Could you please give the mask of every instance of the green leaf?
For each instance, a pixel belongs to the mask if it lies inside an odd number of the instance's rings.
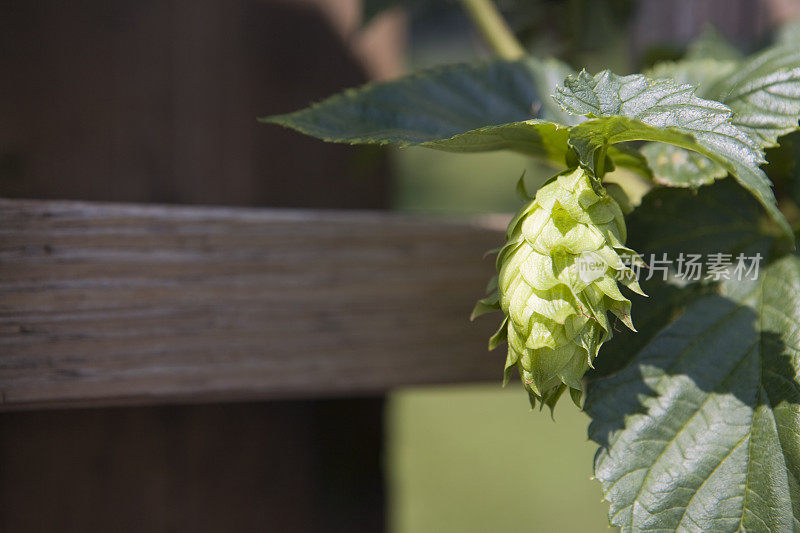
[[[704,254],[720,253],[753,255],[759,253],[766,257],[774,241],[775,235],[768,233],[762,221],[763,215],[759,205],[749,194],[730,179],[724,179],[695,191],[671,188],[655,188],[643,197],[640,205],[628,218],[629,236],[628,245],[644,256],[647,262],[651,256],[661,257],[665,253],[670,259],[676,259],[682,254]]]
[[[636,328],[636,332],[625,328],[616,328],[612,339],[604,345],[594,363],[594,368],[585,376],[589,383],[610,375],[620,370],[657,334],[676,318],[682,314],[686,305],[696,300],[697,297],[709,291],[705,286],[695,285],[681,287],[664,281],[657,276],[647,281],[643,275],[639,281],[642,291],[647,294],[647,298],[634,295],[629,296],[632,302],[631,319]]]
[[[644,73],[648,77],[654,79],[671,79],[679,83],[692,85],[696,87],[696,96],[714,99],[709,93],[711,88],[719,81],[731,75],[740,63],[739,61],[706,58],[704,59],[684,59],[677,61],[669,61],[658,63]]]
[[[695,191],[683,189],[655,188],[643,197],[641,203],[626,220],[629,231],[627,245],[639,252],[646,263],[652,265],[665,255],[672,262],[673,276],[665,282],[663,273],[642,269],[639,281],[648,299],[633,296],[632,319],[638,331],[634,333],[623,328],[601,351],[590,379],[595,379],[620,369],[659,332],[683,312],[686,305],[702,295],[715,290],[713,286],[694,282],[688,268],[679,263],[690,258],[690,254],[699,254],[704,258],[713,253],[726,253],[735,258],[740,252],[750,257],[760,254],[766,259],[774,241],[774,236],[764,231],[762,222],[763,214],[757,202],[745,191],[729,178]]]
[[[694,152],[673,146],[655,143],[647,143],[641,150],[650,167],[655,181],[662,185],[674,187],[699,187],[727,175],[727,170],[704,156]],[[709,42],[694,49],[694,54],[690,54],[691,59],[658,63],[644,75],[656,79],[672,79],[679,83],[692,85],[697,88],[696,95],[707,99],[709,90],[720,80],[732,74],[739,64],[732,54],[726,54],[727,59],[719,59],[709,56],[711,43]]]
[[[662,185],[673,187],[695,188],[712,183],[717,179],[727,176],[727,170],[701,154],[680,148],[673,145],[658,143],[647,143],[642,147],[641,152],[646,159],[651,170],[654,181]]]
[[[690,305],[684,314],[641,349],[626,367],[609,377],[590,383],[585,407],[592,419],[589,436],[601,445],[595,464],[595,476],[601,481],[606,499],[610,502],[610,522],[626,531],[797,531],[800,526],[800,351],[800,297],[800,259],[791,255],[763,271],[759,282],[728,282],[721,295],[709,296]]]
[[[569,128],[550,122],[538,120],[530,120],[523,122],[516,122],[495,126],[489,126],[469,131],[446,139],[424,142],[421,146],[452,152],[476,152],[498,150],[511,150],[563,164],[568,150]]]
[[[481,64],[459,64],[427,70],[395,81],[367,85],[358,89],[351,89],[300,111],[265,118],[260,121],[279,124],[331,142],[378,144],[392,143],[405,146],[445,139],[470,131],[494,125],[523,122],[533,119],[558,122],[567,125],[577,122],[576,118],[563,113],[549,97],[556,84],[572,71],[564,64],[554,60],[543,61],[527,58],[519,61],[497,61]]]
[[[570,141],[584,163],[591,167],[595,151],[616,143],[639,140],[665,142],[700,153],[726,169],[737,181],[754,195],[787,235],[793,235],[790,226],[778,208],[769,179],[759,167],[765,161],[759,146],[744,133],[730,122],[732,112],[723,104],[697,97],[692,86],[677,83],[671,80],[651,80],[642,75],[621,76],[605,71],[593,77],[584,72],[566,79],[564,86],[557,89],[556,100],[570,113],[596,117],[571,128]]]
[[[761,148],[775,146],[778,137],[797,129],[800,116],[800,48],[788,38],[783,44],[770,48],[743,61],[706,59],[698,60],[685,60],[657,65],[648,74],[653,77],[672,78],[678,81],[698,86],[697,95],[719,101],[730,107],[733,112],[732,123],[745,133]],[[681,186],[685,183],[682,176],[693,175],[692,183],[705,183],[726,173],[719,165],[705,165],[702,169],[693,164],[700,159],[686,157],[687,165],[653,167],[654,176],[662,183]],[[651,166],[657,166],[654,159],[663,154],[654,148],[648,148],[646,154]]]
[[[733,74],[722,79],[707,91],[707,96],[728,105],[734,113],[733,123],[744,132],[762,148],[775,145],[779,137],[797,129],[800,118],[800,48],[796,44],[773,47],[753,56],[737,67]]]

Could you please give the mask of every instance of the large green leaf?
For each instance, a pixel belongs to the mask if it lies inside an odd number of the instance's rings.
[[[660,143],[647,143],[642,149],[642,153],[645,157],[652,171],[654,180],[663,185],[674,187],[690,187],[694,188],[711,183],[715,180],[727,175],[727,170],[704,156],[681,148]],[[697,88],[696,95],[708,99],[708,92],[720,80],[731,75],[739,65],[739,61],[730,58],[723,60],[705,56],[701,58],[687,59],[658,63],[644,74],[653,79],[672,79],[680,83],[693,85]]]
[[[671,80],[651,80],[642,75],[620,76],[605,70],[593,77],[584,72],[566,79],[563,87],[557,89],[556,99],[569,113],[597,117],[571,128],[570,141],[585,164],[592,165],[595,151],[616,143],[639,140],[664,142],[700,153],[723,167],[743,186],[752,193],[788,236],[793,234],[783,214],[778,209],[769,179],[759,167],[765,160],[759,146],[731,122],[731,111],[723,104],[697,97],[692,86],[677,83]]]
[[[643,197],[641,204],[628,218],[629,236],[627,245],[645,255],[646,261],[649,255],[660,256],[665,253],[671,258],[676,258],[681,254],[744,253],[748,255],[759,253],[766,257],[776,236],[769,233],[762,222],[763,212],[757,202],[743,189],[730,179],[724,179],[695,191],[670,188],[655,188]]]
[[[649,269],[641,270],[640,283],[649,299],[633,296],[632,319],[637,331],[633,332],[623,328],[604,347],[589,378],[594,379],[616,371],[625,364],[659,332],[681,313],[686,304],[692,302],[700,295],[713,291],[715,287],[703,282],[704,272],[698,281],[685,264],[699,254],[703,259],[714,253],[730,254],[733,260],[740,252],[749,257],[759,254],[766,258],[773,244],[774,236],[766,232],[762,223],[763,214],[759,205],[749,194],[729,178],[695,191],[671,188],[655,188],[643,197],[641,204],[626,218],[629,231],[627,245],[639,252],[646,263],[653,266],[665,256],[671,262],[670,277],[665,281],[663,271],[653,268],[652,275]]]
[[[702,98],[709,98],[714,99],[710,94],[711,90],[716,83],[734,73],[741,61],[705,58],[703,59],[684,59],[676,61],[667,61],[658,63],[644,73],[648,77],[654,79],[671,79],[679,83],[692,85],[696,87],[696,95]]]
[[[489,126],[541,119],[568,125],[578,121],[562,111],[549,97],[554,87],[572,71],[562,63],[552,60],[543,62],[530,58],[518,61],[497,61],[481,64],[459,64],[427,70],[395,81],[371,84],[336,95],[300,111],[265,118],[260,120],[282,125],[328,141],[350,143],[414,145],[449,138],[459,134]]]
[[[778,137],[797,129],[800,118],[800,47],[795,44],[791,45],[772,47],[750,58],[736,68],[732,75],[723,78],[707,91],[707,96],[728,105],[734,113],[733,123],[763,148],[775,145]]]
[[[691,57],[680,61],[659,63],[646,73],[652,78],[671,78],[679,82],[697,86],[697,96],[718,101],[728,106],[733,112],[732,123],[741,129],[762,148],[773,146],[778,137],[797,129],[800,118],[800,47],[786,37],[786,41],[744,59],[728,55],[724,57]]]
[[[594,363],[594,367],[585,375],[589,383],[603,378],[620,370],[665,327],[682,314],[686,305],[693,302],[699,297],[711,291],[708,286],[695,284],[683,287],[667,282],[656,276],[649,280],[643,275],[639,281],[642,290],[647,294],[647,298],[636,295],[628,295],[632,302],[631,319],[637,331],[617,327],[611,340],[604,345]]]
[[[511,150],[530,155],[563,163],[568,150],[569,128],[552,122],[537,120],[522,121],[494,126],[489,126],[469,131],[446,139],[424,142],[421,146],[452,152],[474,152],[498,150]]]
[[[708,297],[691,304],[684,314],[641,349],[626,367],[609,377],[590,384],[585,408],[593,419],[589,436],[602,446],[596,458],[595,475],[602,483],[606,499],[610,502],[610,521],[625,531],[687,531],[710,532],[761,531],[787,532],[800,530],[800,327],[800,259],[791,255],[763,271],[759,282],[727,282],[721,295]]]

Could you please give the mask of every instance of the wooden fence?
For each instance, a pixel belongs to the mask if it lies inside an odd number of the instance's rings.
[[[490,216],[458,221],[375,212],[158,206],[39,201],[1,200],[0,205],[0,390],[3,410],[37,407],[217,401],[234,399],[349,396],[382,393],[396,386],[499,379],[503,356],[486,352],[486,340],[496,322],[488,318],[471,325],[467,316],[493,271],[492,258],[481,259],[485,251],[500,244],[506,217]]]

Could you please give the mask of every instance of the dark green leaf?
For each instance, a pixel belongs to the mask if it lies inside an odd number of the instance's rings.
[[[481,128],[457,135],[450,138],[422,143],[422,146],[453,152],[476,152],[498,150],[511,150],[549,160],[563,165],[568,147],[569,129],[555,123],[538,120],[525,121]]]
[[[609,377],[590,383],[585,409],[593,419],[589,436],[601,445],[595,464],[595,475],[602,483],[606,499],[611,503],[610,522],[626,531],[687,531],[710,532],[758,531],[797,531],[800,526],[800,353],[800,259],[791,255],[763,271],[759,282],[727,282],[721,295],[708,297],[689,305],[685,313],[638,352],[628,365]]]
[[[392,143],[405,146],[445,139],[470,131],[490,126],[539,119],[566,124],[575,123],[576,119],[565,114],[549,97],[555,85],[572,71],[563,64],[554,60],[542,62],[531,58],[518,61],[498,61],[475,65],[461,64],[427,70],[395,81],[367,85],[361,88],[349,90],[302,110],[260,120],[282,125],[331,142],[382,144]]]
[[[766,258],[774,240],[773,236],[763,232],[761,221],[763,215],[757,202],[745,191],[727,178],[695,191],[681,189],[655,188],[643,197],[641,205],[626,219],[629,230],[628,245],[639,252],[647,263],[653,264],[653,259],[666,257],[672,262],[673,276],[665,283],[663,273],[654,273],[648,281],[649,270],[642,270],[640,282],[649,299],[633,296],[632,319],[638,332],[632,332],[624,328],[602,348],[590,380],[617,370],[626,363],[660,331],[681,314],[684,307],[701,295],[715,289],[694,282],[683,262],[693,254],[699,254],[704,258],[713,253],[728,253],[734,258],[741,252],[750,257],[760,254]]]
[[[643,197],[641,205],[628,217],[629,234],[628,245],[645,256],[646,261],[651,254],[659,257],[665,254],[674,260],[681,254],[703,254],[722,253],[751,255],[759,253],[766,257],[775,237],[765,231],[761,211],[757,202],[745,191],[729,179],[724,179],[696,191],[670,188],[655,188]]]

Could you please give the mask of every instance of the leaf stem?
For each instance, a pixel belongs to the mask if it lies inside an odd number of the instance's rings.
[[[491,0],[460,0],[473,22],[491,48],[501,59],[514,60],[522,58],[526,53],[524,49],[515,36]]]
[[[601,181],[605,173],[605,162],[607,154],[608,146],[604,144],[599,150],[599,154],[596,161],[595,166],[595,175],[599,182]]]

